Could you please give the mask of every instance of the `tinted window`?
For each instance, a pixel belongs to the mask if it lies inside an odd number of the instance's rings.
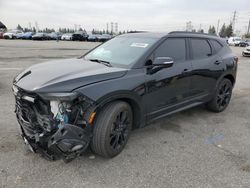
[[[185,39],[181,38],[171,38],[173,39],[168,39],[162,43],[156,51],[155,56],[156,57],[169,57],[173,58],[174,61],[181,61],[185,60],[186,56]]]
[[[216,53],[219,51],[220,51],[220,50],[222,47],[222,45],[218,42],[215,40],[210,40],[210,41],[214,48]]]
[[[205,58],[211,55],[212,54],[210,45],[209,44],[207,41],[208,40],[202,39],[191,39],[191,43],[193,51],[193,58],[196,59]]]

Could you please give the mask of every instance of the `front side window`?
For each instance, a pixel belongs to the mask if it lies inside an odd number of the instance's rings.
[[[191,39],[191,44],[193,52],[193,58],[195,59],[199,59],[206,58],[212,55],[212,51],[210,45],[207,40],[203,39]]]
[[[186,58],[186,54],[185,39],[183,38],[169,38],[163,42],[158,48],[155,53],[155,57],[170,57],[176,62],[184,61]]]
[[[131,67],[158,39],[153,38],[133,37],[117,37],[115,38],[110,40],[101,45],[83,57],[88,60],[96,60],[109,62],[112,66],[124,67],[127,68]]]

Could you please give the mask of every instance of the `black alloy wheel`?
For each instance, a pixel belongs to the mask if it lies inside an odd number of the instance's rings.
[[[130,132],[132,128],[133,120],[133,115],[132,110],[129,104],[125,102],[121,101],[115,101],[108,104],[101,109],[97,114],[96,120],[95,120],[94,124],[93,137],[91,143],[91,147],[92,151],[102,156],[111,158],[119,154],[124,148],[129,138]]]
[[[118,113],[116,118],[114,122],[113,123],[112,129],[110,135],[110,143],[111,147],[115,150],[119,150],[120,147],[124,147],[122,146],[127,142],[129,129],[128,129],[131,122],[131,120],[129,116],[128,115],[128,111],[120,111],[122,112]]]
[[[215,112],[220,112],[224,110],[225,110],[229,103],[231,98],[232,92],[232,87],[233,89],[232,82],[228,79],[223,79],[218,86],[215,92],[215,94],[211,101],[207,104],[208,109]]]
[[[217,104],[220,109],[226,108],[224,107],[227,106],[229,102],[231,97],[232,89],[231,84],[228,82],[224,82],[223,85],[220,86],[218,95],[217,96]]]

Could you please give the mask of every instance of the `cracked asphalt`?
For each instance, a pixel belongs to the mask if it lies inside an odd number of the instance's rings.
[[[54,59],[78,57],[99,43],[80,42],[32,41],[0,40],[0,188],[11,187],[90,187],[179,187],[250,187],[250,78],[250,58],[242,57],[241,52],[244,48],[232,47],[233,51],[239,58],[238,75],[231,102],[227,110],[221,113],[208,112],[203,106],[193,108],[162,119],[147,127],[133,131],[127,146],[120,155],[112,159],[105,159],[95,155],[88,151],[82,156],[66,164],[61,160],[52,162],[28,151],[24,145],[19,133],[18,125],[14,113],[14,99],[11,89],[13,77],[23,69],[31,65]]]

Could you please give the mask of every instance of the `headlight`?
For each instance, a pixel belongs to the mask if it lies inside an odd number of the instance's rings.
[[[46,100],[51,100],[49,101],[54,100],[67,101],[71,101],[77,98],[79,95],[80,94],[74,92],[72,93],[40,93],[39,96]]]

